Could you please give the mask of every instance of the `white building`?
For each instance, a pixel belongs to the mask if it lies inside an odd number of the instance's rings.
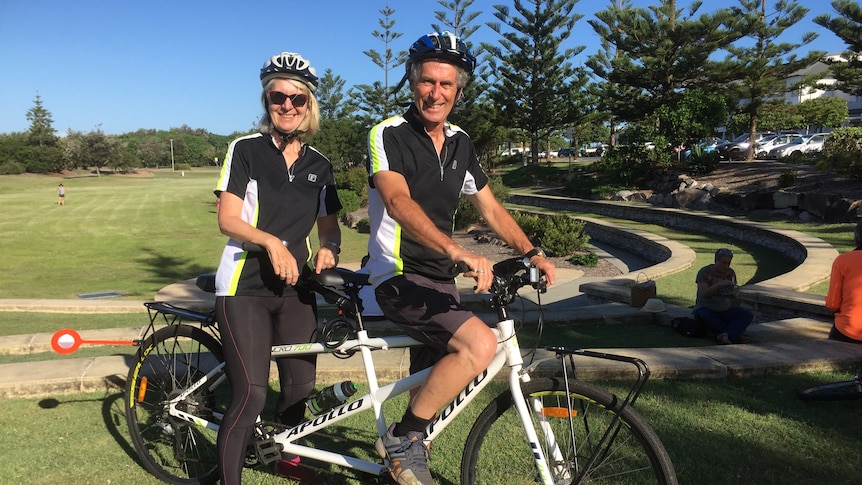
[[[862,96],[853,96],[842,91],[828,88],[837,82],[829,70],[829,63],[819,61],[792,74],[786,81],[787,86],[792,86],[811,74],[822,74],[822,78],[818,82],[823,88],[813,88],[807,87],[787,92],[784,97],[787,104],[798,104],[804,101],[825,96],[838,97],[847,100],[850,125],[862,125]],[[828,54],[825,59],[831,60],[844,61],[843,54]]]

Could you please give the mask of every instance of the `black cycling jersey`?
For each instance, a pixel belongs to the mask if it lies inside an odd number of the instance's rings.
[[[243,199],[242,218],[250,224],[287,242],[289,250],[300,265],[311,260],[310,232],[318,218],[335,213],[341,209],[331,165],[328,159],[313,148],[304,144],[299,157],[288,171],[281,153],[271,136],[257,133],[231,142],[215,192],[217,196],[227,191]],[[217,296],[283,296],[286,288],[283,281],[274,274],[267,254],[245,252],[238,241],[230,239],[223,252],[217,275],[216,292]]]
[[[455,125],[447,124],[445,131],[446,139],[440,155],[419,119],[414,105],[403,116],[391,118],[375,126],[369,134],[369,175],[388,170],[399,172],[405,177],[412,197],[441,232],[451,236],[459,197],[478,193],[487,184],[488,180],[479,163],[473,143],[467,134]],[[439,281],[452,281],[456,273],[448,257],[424,246],[402,231],[401,226],[388,215],[378,192],[371,181],[369,193],[369,213],[372,237],[369,241],[369,260],[366,267],[374,284],[404,273],[415,273]]]

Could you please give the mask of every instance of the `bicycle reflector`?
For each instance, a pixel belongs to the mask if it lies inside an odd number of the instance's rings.
[[[578,411],[560,407],[543,407],[542,412],[543,416],[547,417],[556,418],[568,418],[573,417],[577,415],[577,412]]]
[[[54,351],[59,354],[70,354],[74,352],[83,344],[114,345],[136,345],[136,341],[124,340],[92,340],[82,339],[78,333],[72,329],[61,329],[54,333],[51,340],[51,346]]]

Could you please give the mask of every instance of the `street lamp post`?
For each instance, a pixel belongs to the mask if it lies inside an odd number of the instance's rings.
[[[171,158],[172,172],[176,171],[175,170],[174,165],[174,154],[173,143],[173,139],[170,139],[171,154]]]

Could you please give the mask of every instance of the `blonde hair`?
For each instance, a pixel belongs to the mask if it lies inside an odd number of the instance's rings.
[[[320,116],[319,105],[315,97],[313,92],[306,83],[294,79],[286,78],[275,78],[268,81],[264,87],[261,96],[261,101],[264,111],[260,119],[259,130],[262,133],[269,134],[276,128],[271,119],[268,108],[270,102],[267,95],[276,79],[284,79],[299,89],[308,96],[308,101],[305,107],[307,113],[296,130],[302,132],[300,138],[304,138],[315,134],[320,128],[319,120]]]

